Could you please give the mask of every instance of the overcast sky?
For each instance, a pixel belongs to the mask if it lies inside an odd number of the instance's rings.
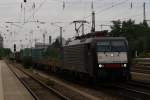
[[[34,44],[35,41],[30,41],[34,39],[38,42],[42,42],[43,40],[43,33],[47,34],[46,35],[46,42],[48,42],[48,36],[50,35],[55,39],[59,34],[59,28],[55,25],[62,26],[63,26],[64,31],[63,32],[63,37],[67,38],[75,36],[74,25],[70,23],[75,20],[86,20],[91,23],[91,4],[92,0],[27,0],[26,4],[23,3],[23,0],[0,0],[0,23],[1,21],[0,27],[2,36],[4,37],[5,43],[4,42],[5,47],[7,47],[12,48],[14,43],[18,44],[17,45],[17,49],[20,49],[22,47],[29,47]],[[146,2],[146,18],[150,20],[150,0],[93,0],[94,2],[94,10],[96,13],[96,30],[101,30],[101,27],[98,25],[105,24],[111,24],[111,20],[122,20],[132,19],[135,20],[137,24],[143,20],[143,2]],[[37,20],[41,21],[46,22],[45,24],[35,23],[23,23],[24,19],[24,10],[23,8],[25,8],[25,20],[28,21],[33,21]],[[87,24],[85,28],[85,32],[89,32],[90,30],[91,24]],[[9,21],[10,22],[19,22],[21,23],[7,24],[9,23],[5,23]],[[103,27],[103,29],[111,29],[108,27]],[[35,2],[35,10],[33,6],[33,5]],[[56,23],[52,26],[51,23]],[[22,10],[21,7],[21,2],[22,3]],[[63,5],[63,1],[65,2]]]

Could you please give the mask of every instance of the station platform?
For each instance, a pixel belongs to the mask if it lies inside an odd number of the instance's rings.
[[[6,63],[4,61],[0,60],[0,100],[34,100],[34,98],[32,96],[23,85],[16,77],[11,71],[8,67]]]

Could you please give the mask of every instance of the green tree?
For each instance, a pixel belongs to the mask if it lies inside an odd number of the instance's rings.
[[[11,50],[7,48],[0,48],[0,58],[3,57],[9,56],[9,55],[11,52]]]
[[[54,47],[59,48],[61,46],[59,37],[57,38],[56,38],[55,42],[52,44]]]
[[[129,46],[131,55],[133,56],[136,50],[137,51],[140,53],[147,51],[150,51],[150,28],[147,24],[146,22],[138,24],[135,24],[135,21],[131,20],[123,21],[122,22],[119,20],[111,22],[113,23],[113,26],[110,28],[112,29],[110,33],[111,35],[116,37],[117,36],[122,36],[127,38],[129,42]]]
[[[121,32],[121,21],[119,20],[115,21],[112,21],[113,25],[114,26],[111,26],[112,31],[110,33],[111,36],[120,36]]]

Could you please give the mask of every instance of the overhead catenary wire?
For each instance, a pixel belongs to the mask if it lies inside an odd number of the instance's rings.
[[[114,7],[124,3],[125,2],[129,1],[127,0],[125,0],[125,1],[117,3],[118,4],[114,4],[109,7],[105,8],[100,11],[96,12],[98,14],[102,12],[106,11]],[[40,5],[38,8],[40,9],[40,8],[46,0],[44,0]],[[34,16],[36,12],[37,10],[38,12],[37,8],[36,10],[33,14],[32,16]],[[90,15],[88,16],[86,17],[88,17],[92,16]],[[86,18],[85,16],[84,18]]]
[[[29,19],[33,17],[34,15],[35,17],[35,15],[39,10],[45,3],[47,0],[43,0],[37,8],[33,8],[35,9],[33,13],[27,18],[27,23],[29,20]]]
[[[129,0],[123,0],[125,1],[114,4],[109,7],[103,9],[95,13],[97,14],[101,13],[105,11],[110,10],[110,9],[123,4]],[[93,15],[88,15],[90,16],[86,16],[81,19],[86,19],[92,16]],[[92,1],[91,7],[93,10],[94,7],[93,0]],[[65,26],[67,26],[71,25],[69,24],[67,25]]]
[[[127,2],[128,1],[130,0],[125,0],[122,2],[120,2],[112,5],[99,11],[95,12],[95,14],[99,14],[106,11],[118,6],[119,6]],[[92,16],[93,15],[90,15],[83,17],[83,19],[86,19]]]
[[[116,7],[115,7],[122,6],[124,3],[123,4],[117,5],[116,4],[119,4],[117,3],[115,4],[115,2],[113,2],[113,4],[109,6],[107,5],[108,7],[106,7],[101,10],[98,11],[97,9],[96,14],[102,14],[103,16],[104,14],[101,13],[108,11],[109,10]],[[66,28],[70,27],[70,23],[71,21],[64,24],[67,24],[64,26]],[[124,20],[123,19],[130,19],[128,17],[132,17],[132,15],[128,14],[128,16],[126,18],[123,18],[122,17],[120,19]],[[38,7],[36,8],[37,12],[35,11],[35,13],[33,13],[35,15],[40,10],[37,10]],[[133,15],[133,16],[138,17],[140,16],[140,14]],[[82,17],[87,17],[87,16],[82,16]],[[59,1],[62,1],[62,0],[59,0]],[[128,5],[128,7],[131,7]],[[67,7],[64,8],[67,9]],[[40,7],[39,9],[42,8]],[[111,7],[112,5],[113,7]],[[104,9],[104,11],[102,11]],[[31,15],[31,17],[33,16]],[[118,2],[121,3],[121,2]],[[90,17],[91,15],[89,16]],[[133,3],[134,4],[134,2]],[[105,9],[107,9],[105,10]],[[30,18],[29,19],[30,20]],[[58,1],[58,0],[57,0]],[[126,0],[127,1],[127,0]],[[115,5],[116,5],[116,6]],[[133,7],[134,7],[134,6]],[[125,15],[126,16],[126,15]],[[142,15],[141,15],[142,16]]]

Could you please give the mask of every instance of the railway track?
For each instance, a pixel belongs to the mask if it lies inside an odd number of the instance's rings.
[[[121,83],[116,83],[111,85],[117,89],[120,89],[121,90],[120,95],[125,95],[123,96],[130,98],[128,99],[137,100],[149,100],[150,98],[150,84],[136,81],[131,81],[123,84]]]
[[[99,83],[101,84],[93,86],[92,87],[86,84],[82,83],[79,82],[79,83],[82,87],[83,84],[84,86],[85,87],[93,89],[100,91],[104,91],[102,92],[105,93],[109,95],[113,95],[114,97],[118,97],[122,100],[122,99],[133,100],[149,100],[150,98],[150,84],[148,83],[139,82],[135,81],[131,81],[126,83],[123,84],[123,83],[105,84],[101,83],[103,84]],[[38,73],[40,73],[39,70]]]
[[[16,67],[13,66],[13,67],[7,63],[7,65],[8,65],[10,69],[21,82],[24,85],[34,98],[36,100],[70,100],[70,99],[59,92],[55,90],[54,89],[49,87],[45,84],[28,73],[27,73],[20,68]]]
[[[137,69],[133,69],[135,70],[132,70],[132,72],[141,73],[146,74],[150,74],[150,70]]]
[[[143,59],[145,58],[139,58],[133,61],[133,65],[132,66],[134,67],[131,67],[131,71],[134,72],[148,74],[150,74],[150,62],[149,64],[150,59],[148,58]]]
[[[128,82],[123,84],[124,83],[115,83],[108,85],[104,85],[100,84],[100,86],[98,85],[90,87],[89,88],[95,89],[99,91],[103,91],[105,93],[109,95],[113,95],[114,97],[118,97],[118,96],[124,99],[131,100],[149,100],[150,98],[150,86],[147,82],[147,84],[141,82],[132,81]],[[38,100],[47,100],[45,99],[35,99]],[[18,70],[22,70],[21,68]],[[63,99],[66,100],[68,99]],[[56,100],[55,98],[54,100]],[[87,87],[88,89],[88,86]]]
[[[144,82],[132,80],[132,81],[127,82],[127,84],[139,87],[145,88],[150,90],[150,83],[146,82]]]
[[[131,71],[136,72],[148,74],[150,74],[150,66],[140,65],[137,66],[136,64],[131,70]]]

